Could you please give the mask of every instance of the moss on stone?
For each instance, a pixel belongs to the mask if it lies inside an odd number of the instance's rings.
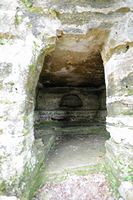
[[[54,17],[59,17],[60,13],[54,9],[50,8],[48,11],[51,16]]]
[[[132,176],[128,175],[130,176],[126,176],[124,180],[125,181],[129,181],[133,182],[133,174]]]
[[[13,40],[15,37],[16,36],[8,33],[0,33],[0,45],[4,45],[8,42]]]
[[[28,8],[32,7],[32,2],[29,0],[21,0],[21,1],[24,5],[27,9]]]
[[[16,13],[15,20],[15,25],[17,25],[17,26],[21,24],[23,20],[22,16],[20,16],[17,14]]]
[[[6,43],[5,40],[0,39],[0,45],[4,45]]]
[[[59,174],[52,174],[50,177],[50,174],[47,174],[47,178],[46,182],[49,184],[59,184],[65,182],[69,177],[74,176],[87,176],[92,175],[93,178],[93,175],[98,174],[103,174],[105,177],[108,185],[110,185],[109,180],[108,178],[107,180],[105,168],[104,164],[106,163],[103,163],[95,166],[92,166],[80,167],[76,169],[70,169],[66,170],[63,172]]]
[[[36,85],[37,79],[38,75],[37,77],[38,72],[37,71],[36,64],[34,63],[32,64],[31,64],[27,67],[29,67],[29,76],[25,85],[26,90],[29,96],[30,97],[28,98],[33,97],[35,91],[34,90]]]
[[[33,6],[33,4],[31,0],[21,0],[21,1],[26,8],[27,8],[29,12],[38,14],[42,15],[47,14],[47,17],[49,15],[53,17],[58,17],[59,16],[59,12],[54,9],[51,8],[47,10],[45,10],[41,7],[37,7]]]
[[[40,163],[39,162],[31,175],[31,173],[28,168],[26,168],[24,173],[23,175],[26,180],[28,178],[26,186],[26,192],[25,190],[22,196],[22,200],[28,199],[28,200],[32,199],[38,188],[44,183],[45,179],[45,177],[43,173],[44,173],[44,161],[43,159]]]
[[[0,195],[7,193],[6,192],[6,182],[2,181],[2,183],[0,180]]]
[[[32,167],[31,163],[27,163],[27,164],[25,167],[23,175],[22,175],[19,187],[22,191],[20,197],[21,195],[21,200],[31,200],[35,194],[37,190],[43,184],[44,184],[47,178],[45,174],[45,161],[47,154],[50,149],[50,148],[53,143],[53,138],[49,137],[47,141],[45,139],[45,144],[42,143],[42,140],[38,139],[35,142],[34,147],[33,145],[32,157],[35,157],[36,161]]]
[[[30,72],[35,72],[35,66],[36,65],[32,64],[28,66],[30,67],[29,68]]]
[[[118,10],[116,11],[119,12],[125,13],[130,12],[130,8],[128,7],[123,7]]]
[[[30,12],[31,12],[39,14],[44,14],[44,12],[43,8],[39,7],[32,7],[30,8]]]
[[[19,186],[21,189],[22,190],[21,197],[22,200],[31,200],[33,197],[35,193],[40,186],[40,185],[44,183],[45,179],[44,172],[45,167],[44,160],[44,152],[43,145],[44,144],[40,143],[40,139],[39,141],[37,140],[34,146],[33,151],[33,156],[35,156],[36,161],[35,166],[32,166],[31,163],[27,164],[25,167],[25,169],[20,182],[20,186]]]
[[[91,166],[77,167],[79,168],[66,169],[60,173],[51,173],[53,174],[49,173],[45,174],[46,180],[48,182],[60,183],[64,181],[68,178],[68,176],[74,175],[79,176],[84,176],[95,173],[99,173],[100,172],[105,173],[105,171],[104,162],[103,162],[101,163],[100,163],[96,165]]]
[[[133,182],[133,166],[132,168],[128,166],[127,168],[126,165],[123,169],[124,173],[125,171],[127,175],[125,176],[124,176],[123,180],[125,181],[129,181]]]
[[[1,180],[0,183],[0,195],[7,195],[7,196],[12,193],[13,195],[15,194],[16,196],[16,193],[18,197],[19,196],[21,195],[21,190],[18,185],[20,183],[18,183],[19,181],[17,175],[17,174],[15,175],[10,178],[10,183],[8,179],[7,181],[5,180]]]
[[[14,37],[16,36],[9,33],[0,33],[0,39],[9,39],[7,40],[12,39],[16,38]]]
[[[44,14],[44,12],[43,8],[39,7],[34,7],[32,3],[32,1],[28,0],[21,0],[21,1],[26,8],[27,8],[29,12],[40,14]]]
[[[104,167],[104,163],[99,163],[99,164],[92,166],[87,166],[83,168],[77,169],[74,171],[75,174],[79,176],[85,176],[91,173],[105,172],[103,171],[105,171]]]
[[[120,184],[119,180],[115,177],[111,168],[108,164],[107,162],[105,165],[105,170],[107,179],[111,187],[113,193],[118,200],[120,196],[118,190],[118,189],[120,185]]]
[[[0,45],[6,45],[4,44],[8,43],[12,44],[14,42],[12,42],[15,37],[16,36],[8,33],[0,33]]]

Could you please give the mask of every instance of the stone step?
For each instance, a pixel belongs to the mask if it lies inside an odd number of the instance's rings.
[[[47,121],[43,120],[40,122],[35,123],[35,129],[45,129],[45,128],[47,129],[48,127],[52,129],[53,128],[60,127],[58,128],[63,128],[78,127],[76,128],[83,127],[102,127],[104,126],[105,128],[106,123],[104,122],[90,121],[92,122],[84,121]]]
[[[98,170],[98,172],[104,163],[104,161],[105,149],[104,144],[106,140],[106,137],[99,135],[63,135],[65,136],[57,137],[54,148],[52,149],[51,150],[48,156],[47,165],[45,173],[49,176],[54,175],[60,176],[61,174],[63,175],[67,173],[70,174],[74,172],[75,173],[79,173],[83,171],[86,173]]]
[[[96,126],[67,126],[61,127],[57,126],[49,127],[45,127],[45,125],[44,125],[40,127],[36,127],[35,130],[35,135],[38,137],[42,137],[46,135],[68,135],[66,134],[75,135],[92,135],[90,134],[97,135],[106,135],[108,140],[109,137],[109,134],[107,133],[106,128],[104,125],[98,126],[94,125]]]
[[[94,110],[70,110],[72,111],[65,110],[55,111],[57,110],[51,111],[36,111],[35,115],[36,119],[35,121],[37,122],[46,121],[78,121],[82,122],[94,120],[97,121],[95,120],[105,121],[106,117],[106,110],[97,110],[99,111],[92,109]]]

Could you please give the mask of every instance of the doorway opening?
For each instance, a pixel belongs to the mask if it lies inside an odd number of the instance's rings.
[[[45,56],[44,65],[39,80],[36,94],[36,107],[35,112],[36,116],[35,127],[35,138],[42,138],[46,151],[46,170],[45,174],[49,180],[52,177],[59,177],[69,172],[79,172],[100,170],[103,165],[105,153],[105,142],[109,137],[109,136],[106,130],[106,92],[104,74],[104,68],[101,53],[101,44],[99,41],[100,36],[93,37],[95,42],[90,46],[90,41],[87,36],[81,36],[65,35],[57,39],[55,50]]]

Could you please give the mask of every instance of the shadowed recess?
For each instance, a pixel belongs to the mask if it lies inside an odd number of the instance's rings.
[[[89,35],[67,35],[63,34],[58,37],[57,35],[57,39],[55,48],[52,52],[47,54],[44,60],[44,64],[41,75],[40,76],[40,82],[45,86],[74,86],[78,87],[76,86],[86,87],[84,86],[93,87],[99,87],[103,85],[104,85],[104,71],[103,62],[101,56],[101,51],[103,43],[104,34],[99,31],[91,31],[93,32]]]

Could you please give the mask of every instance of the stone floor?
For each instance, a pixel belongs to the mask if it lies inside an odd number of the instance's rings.
[[[105,149],[104,145],[105,143],[105,138],[104,136],[96,135],[70,135],[69,133],[69,135],[57,137],[56,143],[54,148],[51,151],[48,158],[47,163],[46,173],[61,173],[65,170],[78,168],[88,166],[93,166],[98,164],[102,162],[104,158],[105,153]]]
[[[48,178],[44,186],[40,189],[36,195],[35,200],[114,200],[110,192],[109,186],[106,179],[104,174],[101,170],[104,162],[105,149],[104,145],[107,138],[107,136],[101,135],[69,135],[71,134],[63,136],[58,136],[56,139],[55,145],[49,153],[48,158],[46,162],[46,167],[45,176]]]

